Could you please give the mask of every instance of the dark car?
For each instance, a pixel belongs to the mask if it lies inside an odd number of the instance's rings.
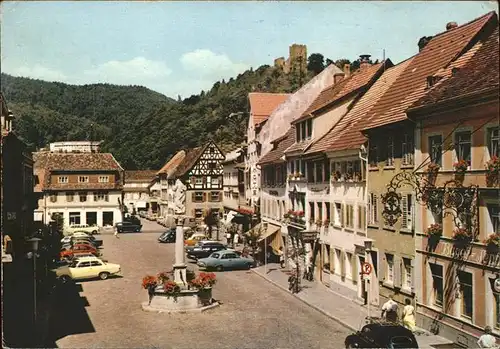
[[[142,225],[140,224],[134,224],[130,222],[125,221],[123,222],[116,223],[115,228],[118,232],[119,233],[136,232],[140,232],[142,228]]]
[[[227,249],[225,245],[219,242],[205,242],[205,243],[197,245],[187,251],[188,258],[195,260],[199,259],[200,258],[205,258],[209,256],[214,252]]]
[[[141,221],[140,220],[137,216],[133,215],[129,216],[124,218],[124,222],[128,222],[137,225],[141,225]]]
[[[391,349],[402,348],[419,348],[416,340],[412,332],[408,329],[402,326],[390,323],[372,323],[364,326],[362,330],[346,337],[345,342],[345,348],[387,348]]]
[[[159,242],[164,243],[174,243],[176,240],[176,228],[173,228],[169,229],[163,233],[162,233],[158,239]]]

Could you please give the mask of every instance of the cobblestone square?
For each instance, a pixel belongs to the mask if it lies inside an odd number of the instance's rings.
[[[146,312],[141,309],[141,302],[147,301],[147,292],[141,288],[142,277],[147,274],[154,275],[160,271],[170,270],[174,259],[174,244],[158,244],[159,226],[145,221],[144,232],[135,234],[121,234],[119,240],[112,235],[102,235],[104,243],[103,258],[111,262],[121,264],[123,276],[104,280],[77,282],[81,286],[80,297],[84,297],[85,308],[87,315],[67,309],[57,311],[51,323],[53,335],[60,326],[65,328],[64,335],[53,338],[58,347],[89,347],[94,348],[115,347],[204,348],[337,348],[343,346],[343,340],[349,331],[324,315],[310,308],[292,296],[272,285],[251,271],[234,271],[217,273],[218,282],[214,288],[214,298],[221,301],[221,307],[199,314],[161,314]],[[188,267],[196,271],[196,265],[188,262]],[[85,322],[82,318],[88,315],[89,321]],[[61,304],[66,300],[60,299]]]

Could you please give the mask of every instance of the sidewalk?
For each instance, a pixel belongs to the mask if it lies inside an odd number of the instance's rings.
[[[338,292],[331,290],[319,282],[309,282],[305,280],[301,280],[302,289],[299,293],[293,295],[306,304],[315,309],[353,331],[360,330],[365,323],[365,318],[368,314],[367,307]],[[253,272],[269,281],[276,286],[288,292],[288,275],[280,268],[279,264],[269,264],[266,266],[262,266],[251,269]],[[439,336],[435,335],[423,330],[419,330],[416,338],[420,348],[432,348],[436,345],[451,344],[454,342]],[[372,316],[376,316],[380,315],[380,310],[373,305],[370,310]]]

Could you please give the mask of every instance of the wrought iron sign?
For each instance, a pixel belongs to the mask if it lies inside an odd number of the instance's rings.
[[[387,187],[387,192],[382,195],[382,201],[384,206],[382,214],[386,225],[393,226],[402,215],[401,203],[402,197],[398,190],[404,186],[408,186],[412,188],[416,196],[416,202],[425,206],[434,213],[445,216],[451,215],[456,226],[466,228],[475,239],[478,233],[479,224],[478,219],[478,191],[479,187],[475,185],[464,187],[460,181],[456,180],[450,180],[444,183],[443,187],[436,187],[433,183],[422,176],[410,171],[402,171],[393,177]]]

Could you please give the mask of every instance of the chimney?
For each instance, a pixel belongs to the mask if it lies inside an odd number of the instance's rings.
[[[335,73],[334,76],[334,85],[338,84],[338,83],[344,79],[345,74],[341,72],[342,73]]]
[[[344,64],[343,69],[346,79],[347,78],[349,77],[351,73],[350,68],[350,64]]]
[[[423,50],[423,49],[428,43],[432,38],[432,36],[423,36],[425,37],[421,37],[418,42],[419,52]]]
[[[371,66],[370,57],[372,56],[368,54],[363,54],[362,56],[361,54],[359,59],[360,65],[360,70],[362,71],[367,68]]]
[[[455,28],[459,26],[458,25],[457,22],[450,22],[446,24],[446,29],[447,31]]]

